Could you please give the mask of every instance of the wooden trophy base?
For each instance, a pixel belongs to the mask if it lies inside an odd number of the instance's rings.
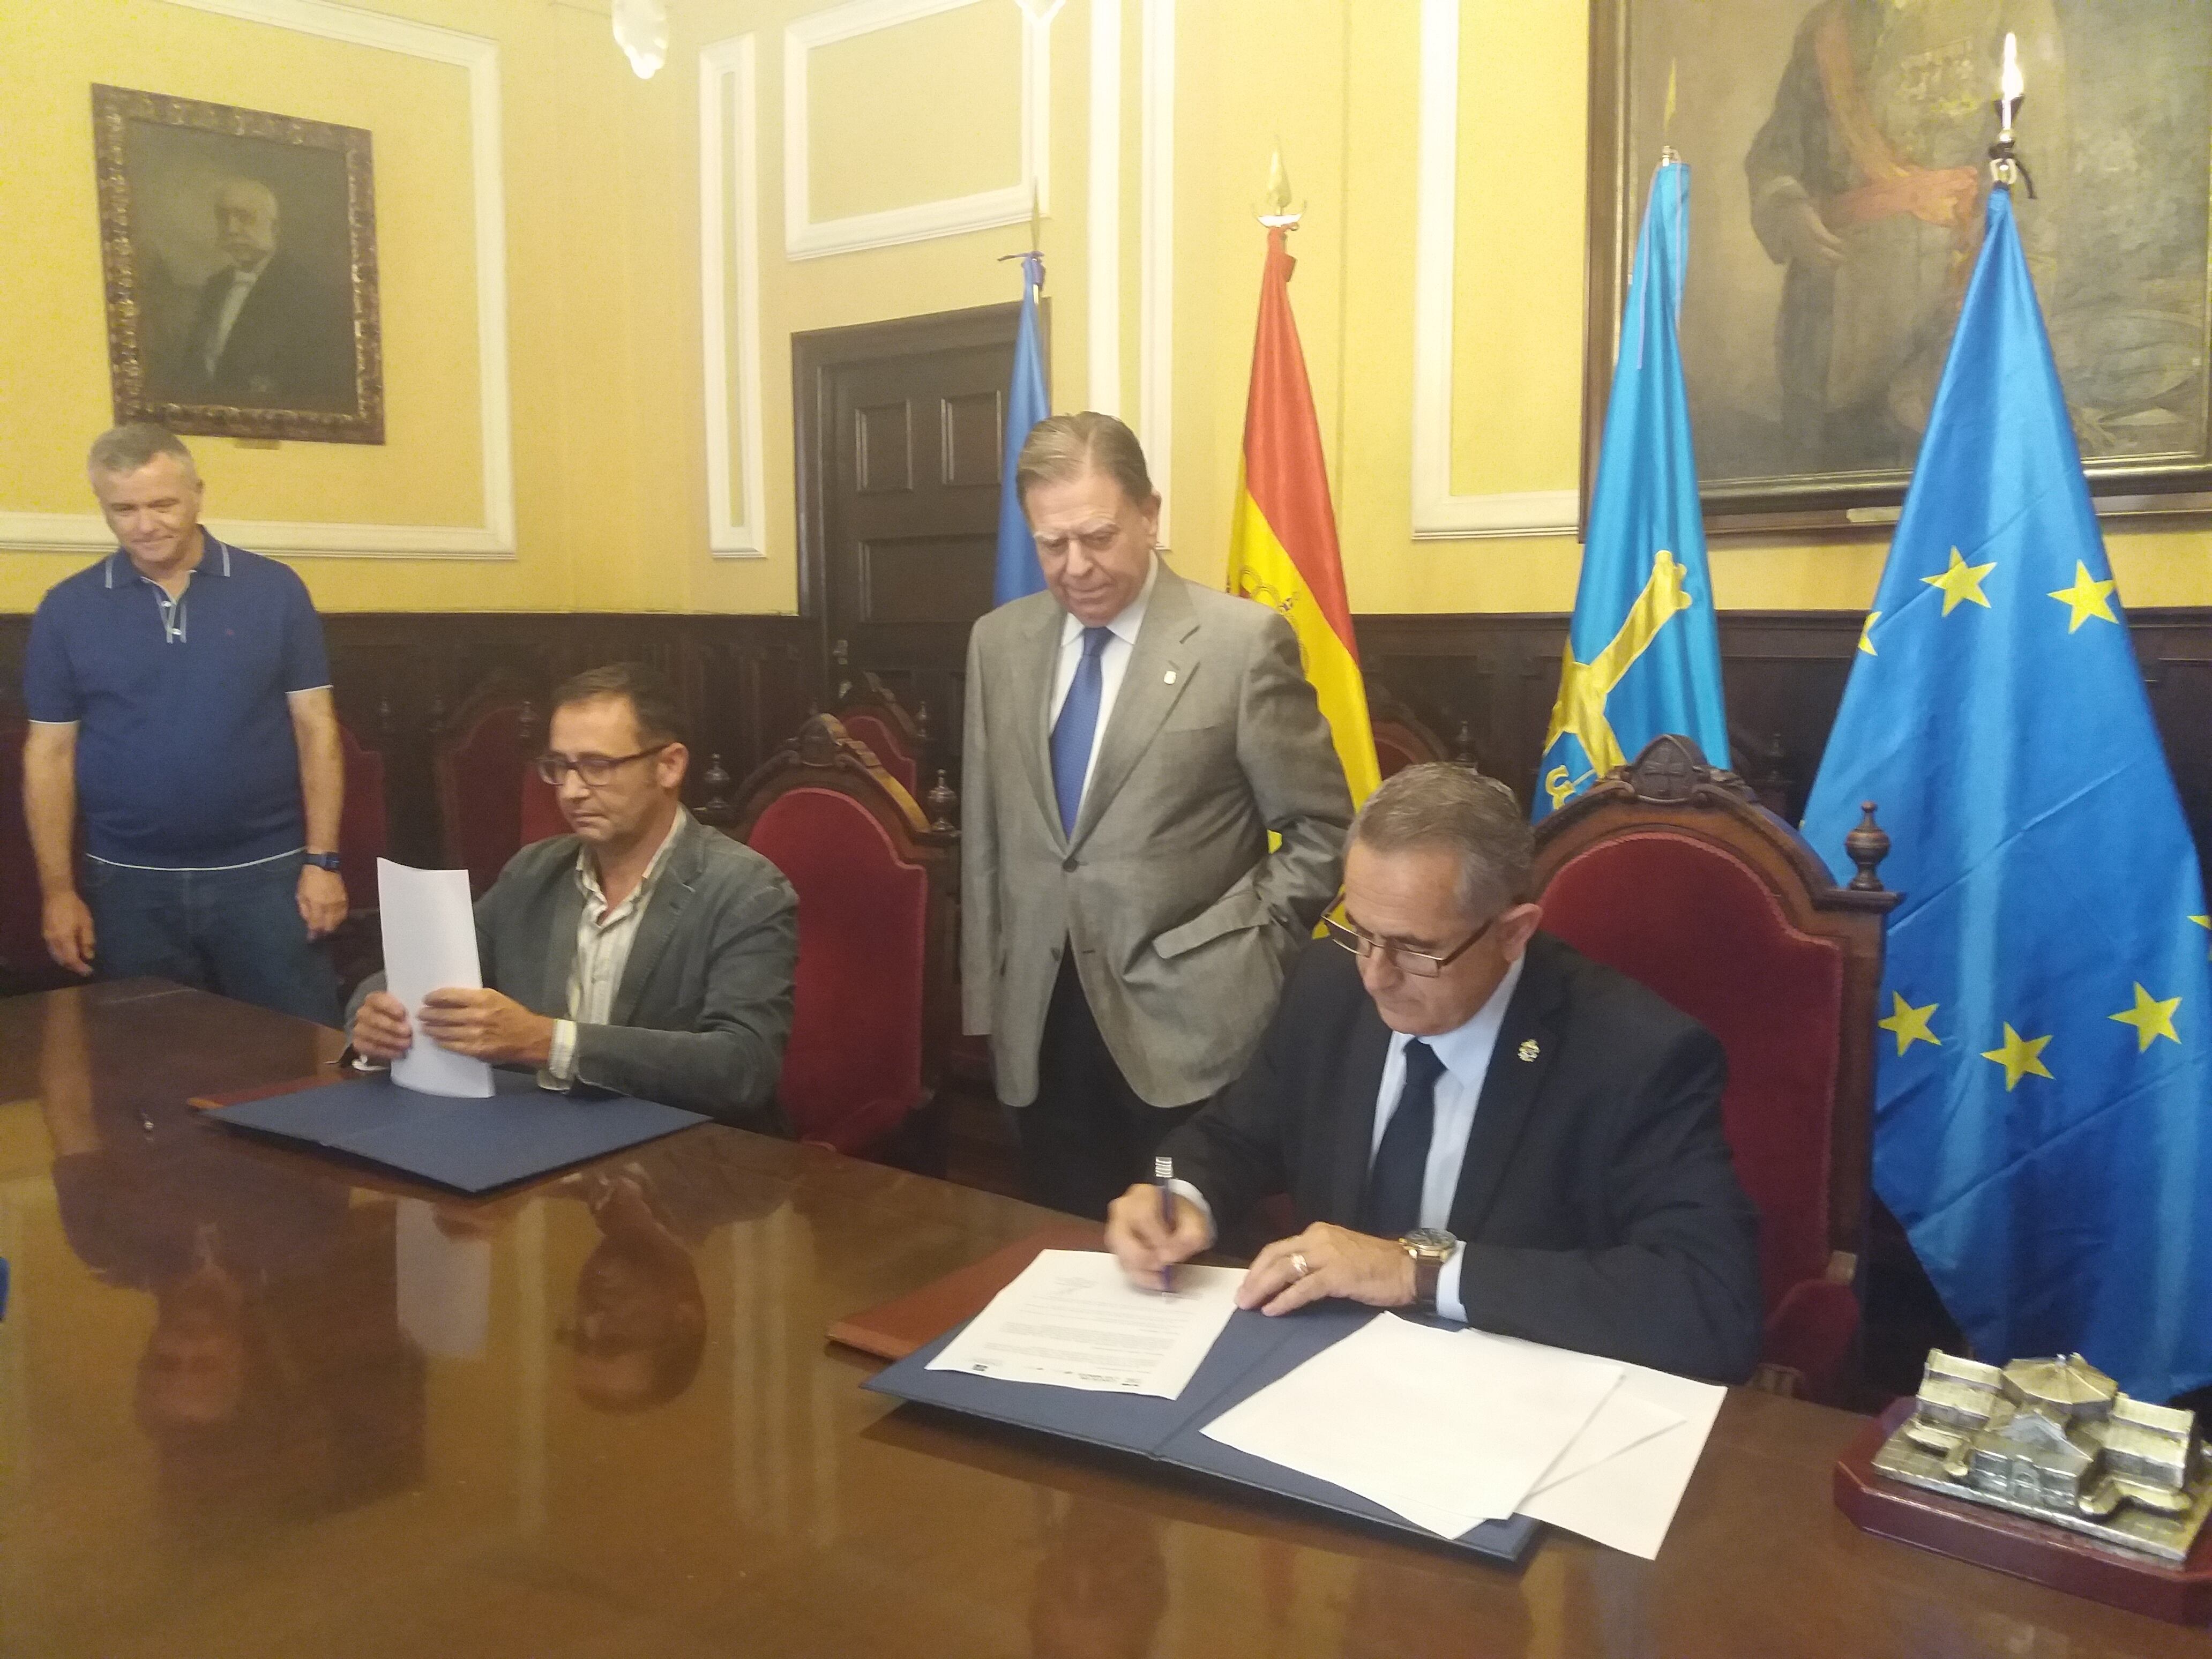
[[[2212,1528],[2201,1537],[2185,1565],[2178,1567],[1983,1505],[1906,1485],[1877,1472],[1872,1461],[1892,1433],[1914,1411],[1915,1401],[1910,1396],[1896,1401],[1854,1441],[1833,1468],[1833,1493],[1838,1508],[1862,1529],[2112,1606],[2188,1626],[2212,1625]]]

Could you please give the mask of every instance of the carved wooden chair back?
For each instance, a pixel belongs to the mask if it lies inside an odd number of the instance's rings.
[[[1740,1178],[1761,1212],[1761,1257],[1767,1320],[1766,1361],[1797,1373],[1806,1392],[1832,1395],[1853,1368],[1859,1310],[1856,1288],[1868,1216],[1874,1050],[1887,914],[1898,901],[1875,873],[1889,841],[1871,819],[1846,840],[1857,873],[1842,887],[1802,836],[1759,805],[1737,775],[1712,767],[1688,738],[1663,736],[1539,826],[1533,887],[1546,908],[1545,926],[1583,953],[1634,977],[1713,1030],[1727,1051],[1730,1071],[1723,1108]]]
[[[799,891],[799,949],[793,1026],[779,1092],[800,1137],[853,1154],[878,1147],[932,1097],[956,1022],[957,830],[933,827],[913,797],[834,716],[815,715],[744,782],[728,831],[771,859]]]

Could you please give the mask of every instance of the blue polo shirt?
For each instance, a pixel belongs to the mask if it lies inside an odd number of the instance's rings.
[[[319,622],[301,580],[287,567],[206,536],[202,560],[174,602],[120,550],[51,588],[35,611],[25,660],[25,704],[31,721],[76,724],[76,780],[88,854],[107,862],[160,868],[218,868],[277,857],[305,844],[298,757],[286,694],[331,684]]]

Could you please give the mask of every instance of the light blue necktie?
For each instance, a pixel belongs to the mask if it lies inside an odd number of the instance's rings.
[[[1072,836],[1080,805],[1103,696],[1102,653],[1112,630],[1103,625],[1084,629],[1082,657],[1050,737],[1050,757],[1055,793],[1064,833]]]

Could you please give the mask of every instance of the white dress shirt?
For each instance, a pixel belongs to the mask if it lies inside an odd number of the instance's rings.
[[[1422,1039],[1443,1065],[1435,1084],[1432,1129],[1419,1211],[1419,1225],[1425,1229],[1447,1229],[1477,1106],[1507,1008],[1523,971],[1525,957],[1516,959],[1488,1000],[1466,1023],[1449,1032]],[[1370,1147],[1370,1165],[1402,1092],[1406,1073],[1405,1049],[1412,1037],[1394,1032],[1379,1081]],[[1465,1245],[1462,1243],[1441,1269],[1437,1287],[1437,1310],[1445,1317],[1465,1322],[1460,1281]]]
[[[1111,635],[1101,652],[1101,697],[1084,781],[1086,792],[1157,576],[1159,562],[1157,554],[1152,554],[1143,587],[1125,610],[1106,624]],[[1082,659],[1082,639],[1086,626],[1071,613],[1064,617],[1060,652],[1047,712],[1047,733],[1055,726]]]
[[[231,283],[204,350],[204,366],[206,374],[213,376],[239,315],[260,274],[266,267],[266,262],[250,272],[234,266]]]
[[[1525,957],[1515,960],[1488,1000],[1465,1024],[1446,1033],[1423,1039],[1443,1064],[1435,1085],[1431,1134],[1419,1211],[1419,1228],[1447,1230],[1477,1106],[1504,1019],[1525,966]],[[1398,1103],[1405,1079],[1407,1034],[1392,1034],[1377,1089],[1370,1152],[1370,1169]],[[1459,1287],[1465,1246],[1462,1241],[1439,1271],[1436,1300],[1437,1313],[1464,1324],[1466,1316]],[[1197,1206],[1206,1219],[1211,1239],[1218,1236],[1210,1203],[1194,1185],[1177,1177],[1170,1185],[1179,1196]]]
[[[556,1020],[547,1066],[538,1075],[540,1087],[563,1092],[574,1084],[578,1024],[607,1023],[653,887],[672,849],[690,820],[689,811],[681,806],[635,888],[618,904],[609,906],[588,845],[579,848],[574,876],[583,896],[574,956],[568,988],[568,1018]]]

